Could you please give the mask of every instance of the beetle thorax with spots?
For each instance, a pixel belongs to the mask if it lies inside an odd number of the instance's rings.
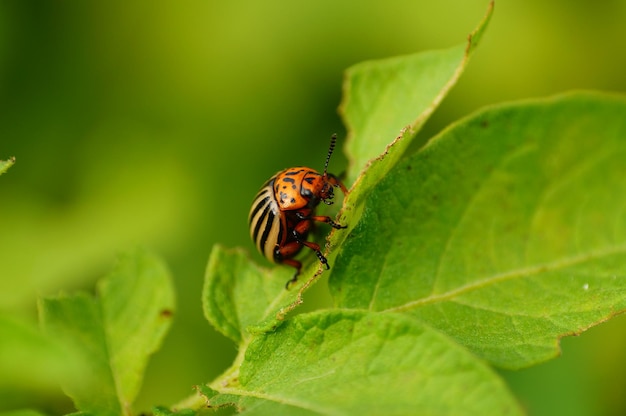
[[[281,210],[296,210],[302,208],[314,208],[322,200],[329,199],[333,197],[332,185],[328,184],[323,175],[309,168],[303,167],[291,168],[279,173],[276,177],[274,185],[274,194]]]

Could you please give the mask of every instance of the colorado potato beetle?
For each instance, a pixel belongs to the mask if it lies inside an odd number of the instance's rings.
[[[294,267],[296,271],[292,279],[287,282],[286,287],[297,281],[303,264],[294,258],[301,250],[304,245],[314,251],[320,261],[329,269],[330,267],[318,244],[306,240],[315,221],[327,223],[334,228],[339,229],[347,227],[334,222],[329,216],[315,216],[315,210],[321,201],[329,206],[333,203],[334,187],[339,187],[346,196],[347,190],[337,177],[327,172],[328,164],[335,147],[336,135],[332,135],[322,175],[309,167],[295,167],[282,170],[270,178],[262,187],[254,199],[249,215],[250,235],[257,248],[269,261]]]

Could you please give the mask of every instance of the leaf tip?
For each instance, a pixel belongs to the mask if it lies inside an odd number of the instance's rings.
[[[13,157],[9,157],[7,161],[0,160],[0,175],[1,175],[6,172],[9,168],[15,164],[16,160],[15,156],[11,156]]]
[[[470,54],[476,47],[480,41],[488,25],[494,10],[495,4],[495,0],[491,0],[487,8],[487,10],[483,18],[476,28],[468,36],[468,41],[466,51],[466,56]]]

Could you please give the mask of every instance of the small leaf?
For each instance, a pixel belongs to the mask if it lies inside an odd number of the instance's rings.
[[[423,52],[411,55],[359,63],[346,71],[343,100],[339,108],[349,133],[346,145],[346,150],[350,163],[348,183],[353,183],[359,173],[370,161],[380,156],[385,159],[377,168],[376,178],[382,177],[399,159],[415,134],[426,121],[459,78],[488,24],[493,10],[492,1],[484,18],[465,43],[446,50]],[[400,131],[409,126],[409,135],[402,135]],[[372,173],[368,172],[369,179],[372,180]],[[381,156],[381,151],[386,148],[385,152]],[[399,138],[391,144],[393,138]]]
[[[245,331],[248,326],[256,323],[267,314],[267,309],[280,290],[280,280],[270,278],[271,271],[259,267],[252,262],[243,250],[227,250],[219,245],[215,245],[210,256],[206,272],[202,298],[205,317],[217,330],[237,343],[241,343],[247,336]]]
[[[292,270],[284,267],[276,267],[272,269],[264,269],[254,264],[243,250],[227,250],[219,245],[215,245],[208,262],[203,293],[203,307],[206,318],[217,330],[237,343],[241,343],[250,336],[249,331],[258,332],[272,330],[281,323],[283,316],[297,304],[301,295],[296,286],[286,290],[284,285],[292,276]]]
[[[63,378],[63,387],[66,393],[73,399],[75,406],[79,409],[101,415],[120,415],[125,413],[122,409],[122,404],[117,394],[115,382],[106,345],[106,336],[104,332],[101,310],[96,300],[87,294],[78,294],[71,296],[62,296],[46,299],[40,302],[43,328],[49,335],[67,343],[69,352],[83,361],[88,368],[80,378]]]
[[[626,309],[626,142],[626,99],[599,94],[575,93],[551,99],[500,106],[485,110],[443,132],[415,155],[401,162],[372,190],[359,223],[355,226],[336,258],[330,285],[338,307],[404,313],[441,330],[495,365],[516,369],[556,356],[560,337],[580,332]]]
[[[44,414],[34,410],[25,409],[23,410],[16,410],[12,411],[0,412],[0,416],[44,416]]]
[[[148,356],[157,350],[171,323],[175,305],[174,293],[170,276],[165,266],[159,259],[144,252],[140,252],[133,255],[127,255],[121,258],[118,267],[98,286],[108,344],[108,348],[111,354],[111,364],[117,377],[118,390],[127,401],[132,401],[137,395]]]
[[[43,334],[36,325],[10,317],[0,313],[0,407],[7,408],[14,408],[24,403],[26,398],[41,392],[58,388],[58,379],[61,374],[67,377],[75,377],[79,375],[79,364],[60,343],[54,342]]]
[[[246,352],[246,360],[241,367],[239,387],[222,389],[229,400],[235,400],[244,414],[292,414],[301,415],[334,414],[338,415],[367,414],[521,414],[517,404],[498,376],[481,362],[445,337],[399,314],[382,314],[357,311],[326,311],[299,315],[289,320],[275,332],[265,334],[254,339]],[[221,401],[218,396],[210,400],[212,405]]]
[[[169,275],[162,262],[147,253],[139,251],[130,255],[123,256],[111,274],[104,279],[98,287],[98,297],[94,298],[86,294],[79,294],[45,299],[40,302],[41,320],[46,332],[67,342],[71,349],[83,358],[89,367],[84,378],[64,380],[64,387],[80,411],[101,415],[128,414],[140,387],[148,357],[157,349],[171,322],[174,305],[173,289]]]
[[[1,175],[7,171],[15,162],[15,157],[12,157],[5,161],[4,160],[0,160],[0,175]]]

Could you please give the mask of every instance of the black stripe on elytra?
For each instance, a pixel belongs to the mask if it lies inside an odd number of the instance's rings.
[[[259,243],[260,243],[259,247],[264,248],[266,244],[267,240],[273,224],[275,215],[274,214],[270,209],[268,212],[267,221],[265,221],[265,228]],[[265,250],[263,250],[263,253],[265,253]]]
[[[256,215],[264,206],[269,205],[270,199],[271,201],[270,195],[266,195],[263,199],[258,199],[262,196],[259,196],[255,201],[255,205],[253,210],[250,214],[249,221],[249,225],[251,226],[253,220]]]
[[[265,221],[265,219],[270,212],[271,212],[270,208],[270,204],[265,205],[265,206],[261,215],[256,222],[254,230],[253,235],[255,242],[256,242],[260,229],[262,225]],[[261,244],[260,247],[262,246]]]

